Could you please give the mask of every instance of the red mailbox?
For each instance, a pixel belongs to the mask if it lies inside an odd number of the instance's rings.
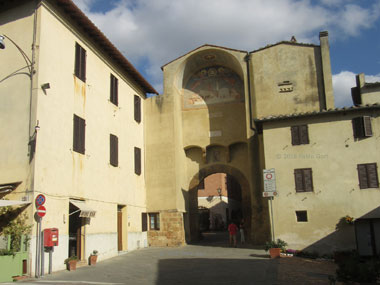
[[[58,246],[59,236],[59,232],[57,228],[51,228],[47,229],[44,229],[44,247],[49,247]]]

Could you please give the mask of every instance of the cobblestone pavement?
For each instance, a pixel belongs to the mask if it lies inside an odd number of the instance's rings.
[[[229,247],[225,234],[215,234],[211,233],[206,235],[204,242],[194,245],[188,245],[177,248],[149,248],[137,250],[100,262],[95,266],[83,266],[72,272],[66,271],[57,272],[39,279],[31,279],[22,281],[22,285],[33,284],[154,284],[160,285],[175,284],[312,284],[329,284],[328,275],[333,275],[335,270],[334,262],[313,260],[294,257],[275,259],[270,259],[268,255],[263,249],[238,246],[237,248]]]

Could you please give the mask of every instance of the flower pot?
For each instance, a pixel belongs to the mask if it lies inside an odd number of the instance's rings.
[[[71,260],[67,262],[67,268],[69,271],[73,271],[76,270],[77,260]]]
[[[97,259],[97,255],[90,255],[89,260],[89,265],[96,265]]]
[[[271,248],[269,249],[270,257],[273,258],[278,258],[280,257],[281,249],[282,248]]]

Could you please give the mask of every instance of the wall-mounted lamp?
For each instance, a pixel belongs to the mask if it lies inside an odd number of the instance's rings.
[[[0,35],[0,49],[5,49],[4,37]]]
[[[37,123],[35,127],[35,132],[38,132],[40,130],[39,121],[38,119],[37,122]]]
[[[41,87],[43,90],[50,89],[50,83],[45,83],[41,85]]]
[[[221,188],[217,188],[217,191],[219,195],[220,199],[221,201],[222,199],[222,197],[221,192],[222,192]]]

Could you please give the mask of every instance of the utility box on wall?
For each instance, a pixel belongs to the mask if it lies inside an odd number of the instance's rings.
[[[59,236],[59,232],[57,228],[50,228],[44,230],[44,247],[49,247],[58,246]]]

